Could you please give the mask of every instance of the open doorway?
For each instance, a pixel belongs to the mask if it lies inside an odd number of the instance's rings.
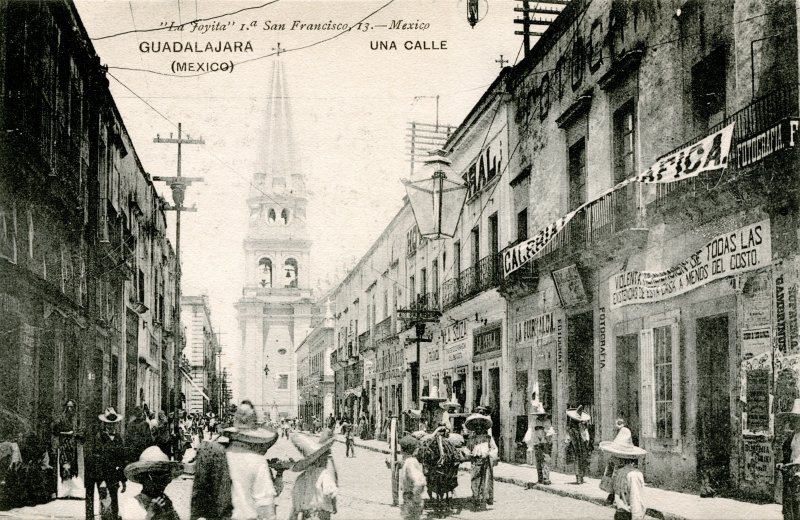
[[[696,324],[696,342],[698,385],[697,428],[697,472],[704,493],[723,492],[730,486],[730,454],[731,448],[729,342],[729,320],[727,314],[698,318]]]
[[[639,447],[640,417],[639,413],[640,401],[640,374],[638,334],[629,334],[616,337],[616,392],[617,416],[625,420],[626,424],[631,431],[634,444]]]

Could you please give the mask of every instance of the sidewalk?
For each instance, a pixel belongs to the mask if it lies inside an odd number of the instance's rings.
[[[701,498],[697,495],[660,489],[646,486],[645,499],[649,514],[667,519],[682,520],[718,519],[731,520],[779,520],[783,519],[780,504],[757,504],[724,498]],[[552,485],[546,486],[536,484],[537,476],[535,466],[512,464],[500,461],[494,469],[494,477],[496,481],[513,484],[528,489],[536,488],[541,491],[604,505],[607,494],[599,488],[600,479],[586,477],[583,485],[572,484],[575,480],[575,475],[552,472],[550,474]],[[355,438],[355,446],[372,451],[389,454],[388,446],[385,441],[371,440],[363,440]],[[344,436],[337,434],[336,441],[344,443]]]

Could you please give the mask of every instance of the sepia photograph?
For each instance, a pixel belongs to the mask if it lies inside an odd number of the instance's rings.
[[[0,0],[0,520],[461,520],[800,520],[800,2],[789,0]]]

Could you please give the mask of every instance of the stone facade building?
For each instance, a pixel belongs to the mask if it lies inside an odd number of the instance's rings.
[[[0,129],[0,330],[4,338],[0,345],[0,404],[29,421],[42,434],[67,399],[75,399],[85,428],[95,428],[97,414],[109,405],[124,413],[145,402],[152,409],[170,409],[172,382],[175,255],[166,235],[166,220],[161,199],[139,160],[110,92],[104,69],[71,1],[37,2],[11,1],[0,4]]]
[[[221,350],[217,335],[214,331],[207,295],[193,296],[181,295],[181,323],[184,328],[185,345],[183,352],[188,362],[186,378],[189,385],[184,385],[186,402],[185,408],[188,413],[206,413],[211,412],[220,413],[220,406],[221,378],[219,358]]]

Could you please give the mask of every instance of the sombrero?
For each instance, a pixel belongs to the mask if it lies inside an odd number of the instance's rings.
[[[474,413],[468,417],[465,421],[464,426],[468,429],[474,432],[485,432],[492,427],[492,420],[489,416],[480,414],[478,413]]]
[[[440,407],[446,410],[449,410],[454,408],[456,409],[460,408],[460,404],[456,399],[454,394],[453,394],[450,401],[447,401],[440,403]]]
[[[604,451],[614,456],[622,458],[637,458],[646,455],[646,450],[638,447],[633,444],[632,437],[630,429],[624,427],[620,429],[613,441],[604,441],[600,442],[599,447]]]
[[[579,406],[578,408],[574,409],[568,409],[566,412],[567,417],[580,422],[587,422],[591,420],[591,416],[583,411],[583,407]]]
[[[105,409],[103,414],[98,415],[99,420],[106,423],[116,423],[122,421],[123,416],[118,414],[113,407],[109,407]]]
[[[170,461],[166,454],[157,446],[150,446],[142,452],[138,461],[127,465],[124,470],[125,477],[132,482],[141,483],[140,477],[145,474],[152,473],[169,473],[172,480],[183,473],[184,469],[183,463],[175,461]]]
[[[291,437],[291,441],[299,451],[303,454],[304,458],[294,463],[292,467],[292,471],[299,472],[303,471],[309,467],[321,457],[329,452],[335,439],[331,430],[326,428],[322,432],[318,441],[308,435],[300,433],[294,433]]]
[[[418,440],[422,439],[426,434],[427,433],[423,430],[417,430],[419,431],[412,432],[410,435]]]
[[[260,451],[266,452],[269,448],[277,442],[278,434],[270,430],[258,428],[256,422],[257,418],[254,410],[245,408],[237,410],[234,420],[233,426],[224,429],[223,432],[230,440],[252,445]]]
[[[429,402],[438,403],[448,400],[446,397],[439,397],[438,389],[436,386],[432,386],[429,390],[429,395],[421,397],[420,400]]]

